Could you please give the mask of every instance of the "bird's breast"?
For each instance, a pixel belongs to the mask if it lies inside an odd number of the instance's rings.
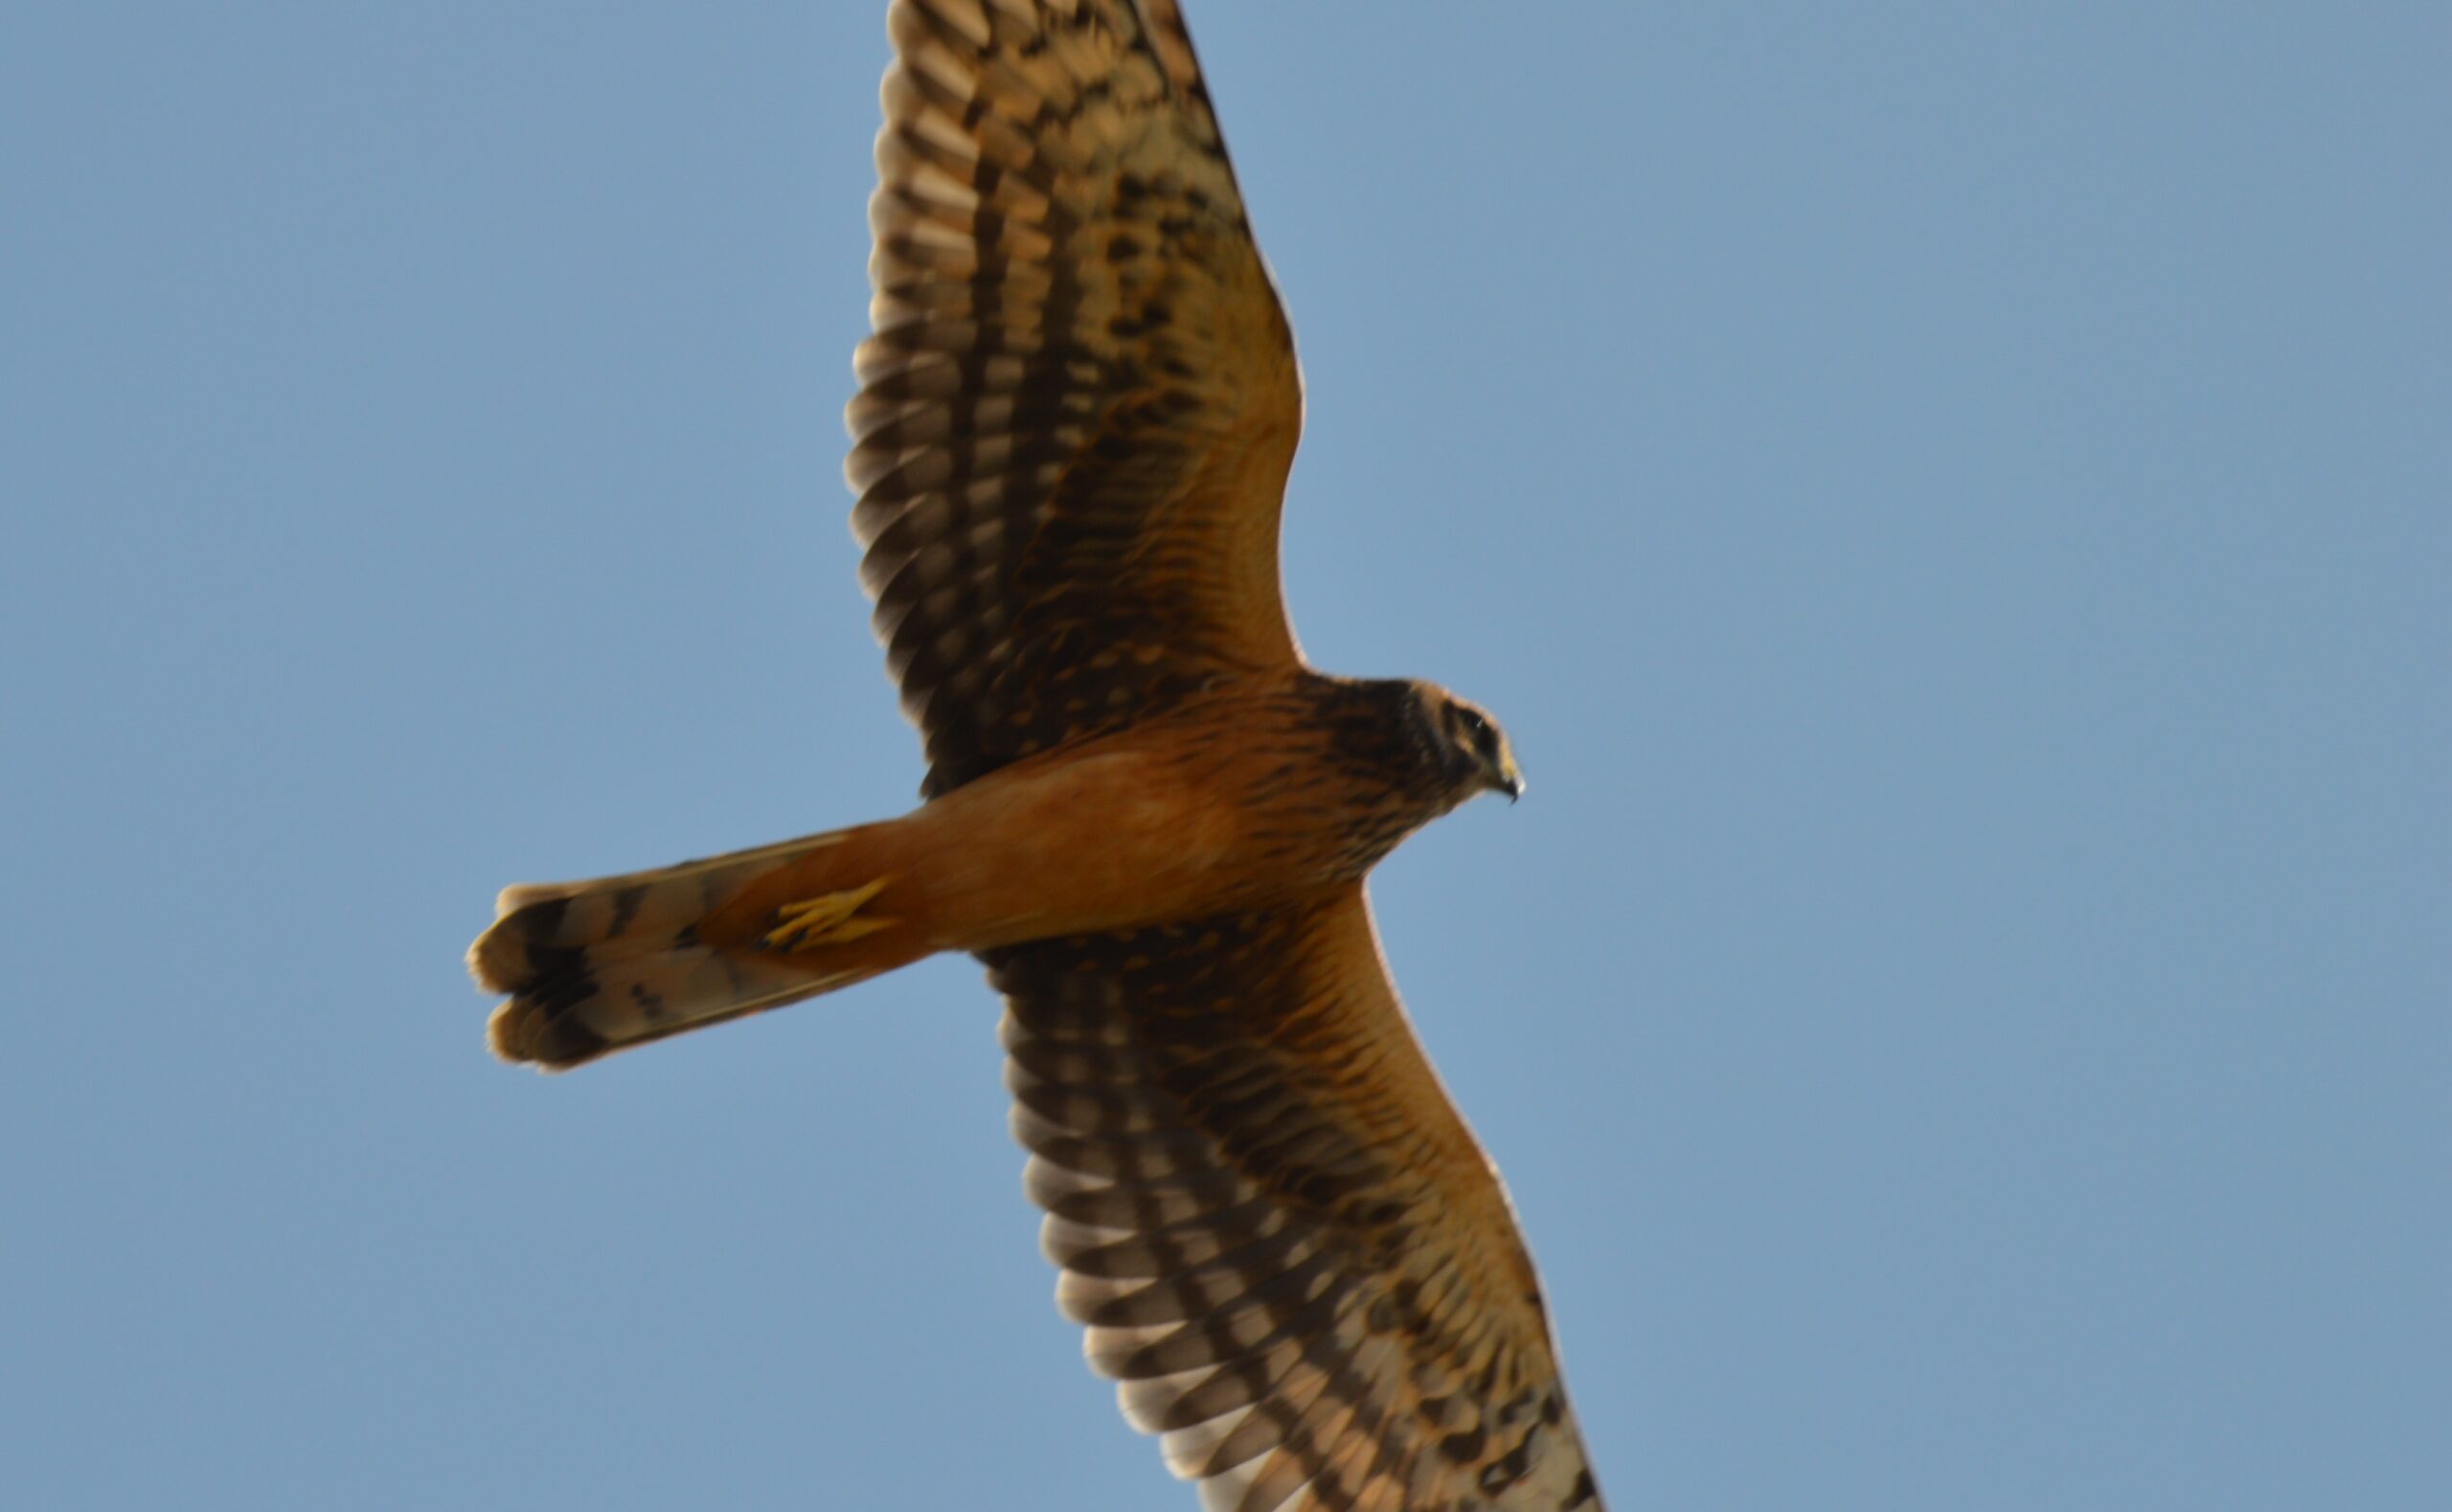
[[[1028,940],[1175,923],[1270,906],[1307,896],[1360,875],[1419,821],[1389,813],[1385,798],[1323,749],[1328,736],[1271,701],[1202,710],[999,771],[932,801],[905,819],[906,891],[923,891],[940,948],[978,950]]]

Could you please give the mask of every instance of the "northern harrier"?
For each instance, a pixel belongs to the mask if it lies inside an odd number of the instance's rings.
[[[1087,1326],[1087,1356],[1210,1509],[1563,1512],[1601,1505],[1560,1375],[1535,1275],[1499,1181],[1413,1038],[1375,939],[1363,877],[1408,834],[1484,790],[1521,791],[1510,745],[1487,713],[1427,683],[1330,678],[1302,661],[1279,598],[1277,524],[1303,409],[1296,357],[1174,0],[894,0],[873,220],[874,335],[859,348],[848,469],[876,626],[930,761],[921,806],[901,818],[631,876],[506,891],[471,967],[506,1002],[490,1020],[497,1053],[553,1069],[836,989],[942,951],[976,952],[1002,995],[1013,1117],[1065,1313]]]

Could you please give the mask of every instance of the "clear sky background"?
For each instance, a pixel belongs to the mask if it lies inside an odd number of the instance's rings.
[[[1407,846],[1374,883],[1386,941],[1425,1041],[1508,1174],[1551,1287],[1577,1402],[1614,1506],[1691,1512],[2440,1508],[2452,1504],[2452,11],[2440,4],[1543,4],[1191,0],[1191,16],[1311,382],[1284,550],[1305,648],[1329,669],[1440,678],[1501,714],[1532,778],[1525,803],[1474,805]],[[963,959],[551,1080],[491,1063],[461,957],[503,884],[633,869],[900,810],[921,771],[866,628],[838,469],[864,279],[882,3],[595,4],[30,4],[0,22],[0,922],[16,973],[0,1077],[0,1503],[32,1509],[1187,1509],[1059,1320],[1007,1135],[993,1001]]]

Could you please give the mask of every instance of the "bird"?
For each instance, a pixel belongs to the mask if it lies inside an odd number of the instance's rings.
[[[1523,794],[1513,748],[1489,712],[1426,681],[1329,676],[1303,658],[1280,596],[1278,522],[1304,414],[1298,357],[1176,0],[892,0],[872,223],[872,332],[857,348],[847,473],[874,628],[928,760],[920,805],[900,817],[631,875],[507,889],[468,960],[499,1004],[488,1031],[499,1057],[554,1071],[846,987],[942,951],[974,954],[1000,996],[1011,1118],[1063,1313],[1084,1326],[1086,1358],[1209,1512],[1596,1512],[1603,1505],[1566,1388],[1540,1283],[1498,1172],[1447,1096],[1402,1008],[1371,916],[1366,875],[1408,835],[1482,793]]]

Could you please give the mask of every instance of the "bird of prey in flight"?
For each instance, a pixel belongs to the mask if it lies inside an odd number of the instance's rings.
[[[1298,362],[1175,0],[893,0],[873,223],[874,333],[858,349],[848,470],[876,629],[929,762],[921,806],[898,818],[628,876],[508,890],[469,959],[480,982],[505,997],[489,1031],[501,1057],[554,1070],[845,987],[942,951],[975,953],[1001,995],[1012,1114],[1064,1313],[1086,1326],[1088,1358],[1211,1512],[1571,1512],[1601,1507],[1532,1264],[1500,1181],[1415,1041],[1375,937],[1364,878],[1405,836],[1482,792],[1521,793],[1510,745],[1488,713],[1429,683],[1323,675],[1301,657],[1279,595],[1278,516],[1303,417]]]

